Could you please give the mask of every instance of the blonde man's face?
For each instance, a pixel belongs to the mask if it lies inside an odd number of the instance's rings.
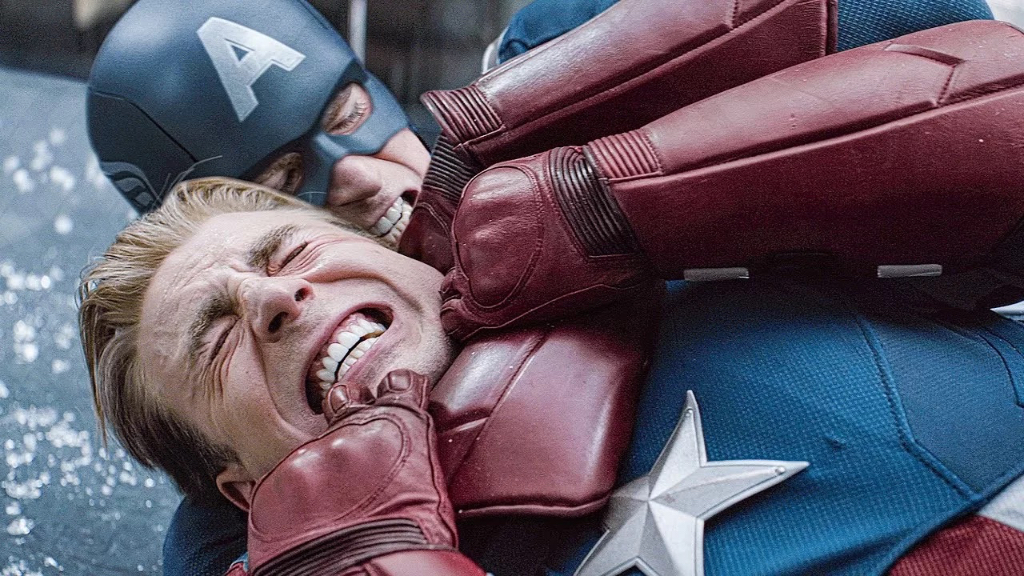
[[[336,381],[354,386],[375,386],[389,371],[405,367],[438,379],[451,361],[452,350],[439,322],[441,273],[426,265],[390,251],[373,241],[331,225],[308,209],[226,214],[209,219],[189,241],[171,253],[155,274],[144,298],[138,351],[152,391],[161,403],[208,435],[210,440],[235,449],[243,469],[255,481],[296,447],[326,430],[325,418],[318,412],[322,390]]]

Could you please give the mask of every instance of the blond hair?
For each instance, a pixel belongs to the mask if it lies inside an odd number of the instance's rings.
[[[139,331],[143,298],[154,275],[170,253],[190,239],[199,227],[213,217],[224,213],[296,209],[316,212],[332,223],[340,223],[325,211],[313,208],[297,199],[251,183],[221,178],[207,178],[182,183],[175,188],[159,209],[136,220],[119,233],[107,252],[83,272],[79,290],[79,313],[80,333],[91,382],[94,404],[105,444],[108,426],[133,457],[146,466],[164,469],[184,493],[193,498],[208,499],[219,494],[214,481],[225,465],[238,459],[230,447],[213,444],[193,426],[158,403],[146,383],[143,367],[139,359]]]

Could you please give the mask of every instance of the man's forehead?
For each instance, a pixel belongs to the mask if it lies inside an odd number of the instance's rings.
[[[170,319],[177,314],[186,313],[198,305],[192,292],[202,292],[208,289],[207,283],[212,282],[219,273],[241,267],[244,252],[263,230],[272,226],[272,220],[267,217],[267,213],[233,213],[215,216],[201,225],[189,239],[169,253],[156,271],[146,291],[143,301],[143,329],[165,330],[180,328]]]
[[[252,248],[268,234],[279,234],[281,229],[288,228],[299,230],[326,224],[323,220],[306,210],[282,209],[271,211],[243,212],[222,214],[212,217],[201,225],[189,239],[170,253],[158,270],[157,276],[167,269],[182,267],[227,266],[235,268],[247,259]]]
[[[212,272],[225,267],[237,267],[248,246],[267,228],[271,227],[273,222],[265,213],[235,213],[215,216],[201,225],[190,238],[170,253],[156,271],[150,289],[160,285],[177,288],[183,288],[195,283],[204,272]]]
[[[198,298],[215,287],[224,275],[260,267],[273,247],[272,240],[282,241],[293,232],[315,228],[336,229],[319,216],[306,209],[281,209],[269,211],[226,213],[214,216],[201,225],[189,239],[170,253],[159,267],[149,285],[143,303],[143,322],[149,316],[167,321],[168,315],[192,312],[201,305]]]

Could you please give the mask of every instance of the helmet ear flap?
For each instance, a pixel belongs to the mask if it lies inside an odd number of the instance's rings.
[[[177,181],[179,175],[189,170],[196,162],[191,156],[135,105],[123,98],[102,94],[89,89],[87,100],[88,131],[92,146],[99,158],[100,167],[130,204],[141,213],[156,209],[162,202],[171,185]]]

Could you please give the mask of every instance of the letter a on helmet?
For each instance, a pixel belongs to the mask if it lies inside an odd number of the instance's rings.
[[[223,86],[229,97],[240,122],[244,120],[258,106],[258,100],[252,88],[253,83],[273,64],[290,72],[304,59],[305,55],[266,35],[236,23],[213,16],[198,29],[197,33],[217,72]]]

